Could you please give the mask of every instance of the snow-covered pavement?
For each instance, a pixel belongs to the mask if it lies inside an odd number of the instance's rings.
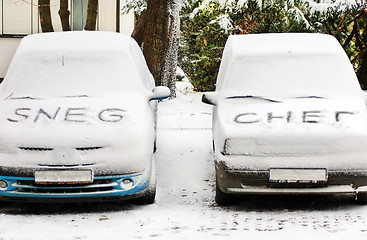
[[[152,205],[139,206],[132,203],[74,204],[11,204],[0,208],[0,239],[129,239],[223,239],[230,240],[254,237],[260,239],[343,239],[347,238],[367,239],[367,206],[357,206],[350,198],[316,197],[256,197],[252,196],[245,198],[237,205],[229,207],[218,207],[214,201],[214,171],[211,147],[211,107],[200,102],[201,93],[179,93],[177,99],[164,101],[159,104],[158,135],[158,150],[156,154],[157,172],[157,194],[156,203]]]

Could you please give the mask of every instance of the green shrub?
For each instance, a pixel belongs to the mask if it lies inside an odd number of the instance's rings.
[[[215,83],[224,45],[228,35],[219,25],[211,22],[222,14],[223,10],[219,4],[213,1],[209,6],[193,17],[189,15],[195,7],[195,5],[191,5],[189,9],[185,9],[186,13],[181,16],[181,29],[180,60],[180,66],[188,76],[196,91],[207,91],[215,89]]]

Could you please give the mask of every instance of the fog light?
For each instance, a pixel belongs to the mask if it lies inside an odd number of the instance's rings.
[[[121,183],[121,188],[125,190],[131,189],[133,185],[133,181],[130,179],[124,179]]]
[[[0,190],[6,190],[8,186],[7,182],[6,181],[0,180]]]

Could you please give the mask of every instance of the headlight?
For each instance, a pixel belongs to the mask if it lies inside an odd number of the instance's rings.
[[[255,140],[253,139],[226,139],[224,143],[223,150],[220,152],[224,155],[244,155],[246,156],[251,155],[251,151],[248,150],[254,150],[253,147]]]

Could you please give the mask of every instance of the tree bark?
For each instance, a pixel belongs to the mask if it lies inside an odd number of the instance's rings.
[[[96,30],[96,26],[98,11],[98,0],[88,0],[88,4],[87,17],[86,23],[85,30],[90,30],[94,31]]]
[[[69,20],[70,12],[68,8],[68,0],[60,0],[60,8],[58,14],[59,14],[62,25],[63,32],[64,31],[71,31],[70,22]]]
[[[161,79],[162,85],[169,87],[171,91],[171,97],[176,97],[176,78],[177,60],[179,45],[180,26],[179,11],[180,11],[177,1],[179,0],[170,0],[168,6],[167,28],[165,48],[162,64],[162,74]]]
[[[145,26],[144,27],[145,21],[144,21],[146,14],[145,12],[140,15],[135,14],[135,26],[131,36],[134,38],[139,45],[141,48],[144,40]]]
[[[50,0],[39,0],[38,3],[40,20],[42,31],[43,32],[53,32],[54,30],[51,17],[50,4]]]
[[[167,0],[148,0],[146,13],[144,21],[145,29],[144,33],[143,48],[143,52],[147,62],[147,64],[156,82],[156,85],[161,85],[161,64],[162,58],[164,51],[164,37],[166,33],[166,16]]]
[[[175,86],[177,62],[177,58],[179,37],[179,8],[176,1],[180,0],[148,0],[147,5],[147,9],[144,16],[142,25],[137,23],[137,27],[134,31],[133,37],[137,38],[137,43],[142,42],[141,46],[149,68],[154,78],[157,85],[161,85],[169,87],[172,93],[172,97],[176,97],[175,90]],[[141,41],[138,33],[144,28],[143,41]]]

